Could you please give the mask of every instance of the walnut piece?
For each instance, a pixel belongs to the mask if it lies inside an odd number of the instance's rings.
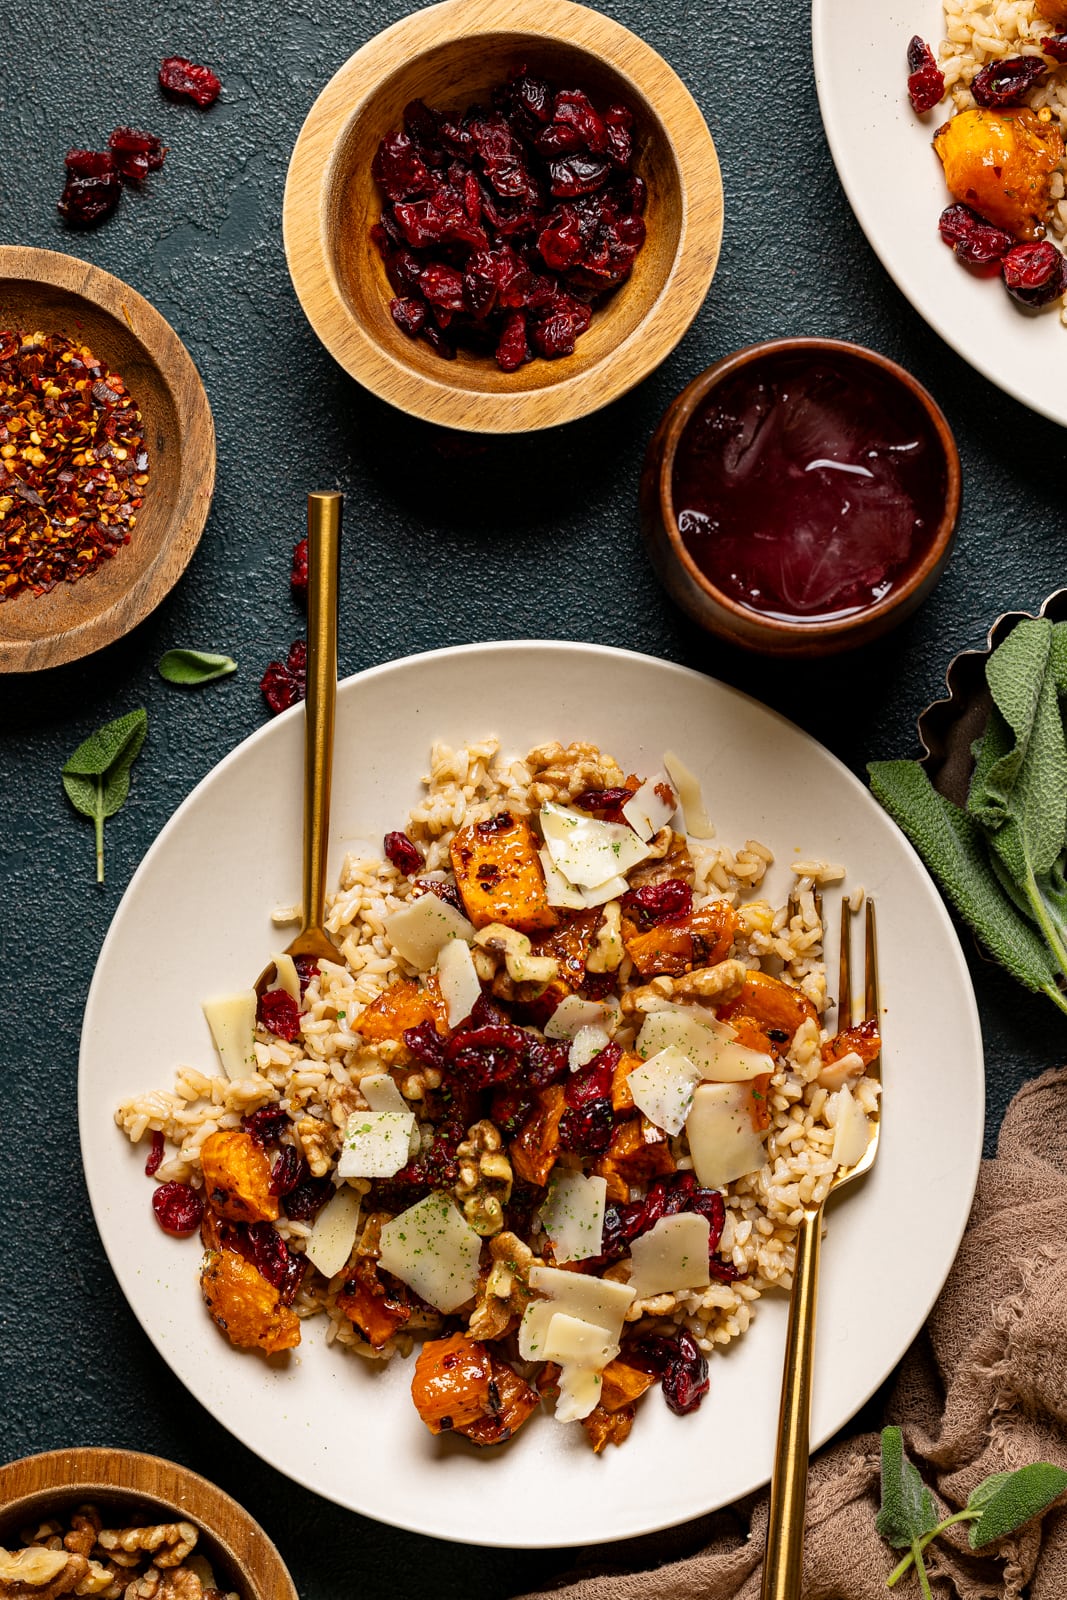
[[[511,1164],[502,1147],[502,1135],[491,1121],[484,1119],[469,1127],[466,1139],[456,1148],[460,1169],[454,1192],[461,1205],[468,1224],[483,1237],[489,1237],[499,1232],[503,1224],[503,1207],[510,1198],[513,1179]]]
[[[548,800],[565,804],[587,790],[620,787],[624,782],[625,775],[609,755],[601,753],[595,745],[583,742],[572,743],[565,748],[556,741],[535,748],[526,758],[526,763],[534,779],[528,791],[528,802],[535,808]]]
[[[88,1562],[85,1556],[61,1550],[55,1551],[39,1545],[13,1552],[0,1549],[0,1592],[6,1600],[55,1600],[73,1593],[88,1571]]]
[[[479,1287],[476,1306],[471,1316],[468,1330],[472,1338],[485,1341],[502,1338],[516,1326],[532,1297],[528,1281],[530,1268],[534,1259],[532,1250],[512,1232],[500,1232],[491,1240],[489,1248],[493,1263],[486,1277]]]
[[[118,1559],[118,1552],[132,1553],[145,1552],[153,1555],[155,1567],[168,1568],[180,1566],[195,1547],[198,1537],[197,1529],[190,1523],[182,1521],[174,1523],[114,1530],[106,1529],[99,1532],[97,1539],[98,1545]]]

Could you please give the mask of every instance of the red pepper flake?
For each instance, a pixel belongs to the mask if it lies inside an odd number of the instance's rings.
[[[204,109],[217,101],[221,88],[221,81],[211,69],[194,63],[186,58],[174,56],[164,59],[159,68],[159,85],[167,94],[177,97],[188,98]]]
[[[61,581],[73,582],[93,571],[129,541],[150,475],[142,418],[121,377],[104,366],[88,348],[63,336],[2,331],[0,335],[0,603],[28,591],[38,595],[52,591]]]

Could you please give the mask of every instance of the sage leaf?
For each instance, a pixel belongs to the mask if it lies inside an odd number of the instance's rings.
[[[893,1548],[909,1548],[937,1527],[937,1513],[931,1492],[923,1483],[918,1471],[905,1454],[901,1430],[895,1427],[886,1427],[881,1433],[881,1507],[876,1520],[876,1530]]]
[[[1038,1462],[1011,1473],[994,1475],[999,1480],[994,1491],[984,1503],[980,1517],[970,1526],[969,1539],[972,1548],[979,1548],[1013,1532],[1051,1505],[1067,1487],[1067,1471],[1050,1463]]]
[[[981,1512],[1004,1484],[1010,1480],[1013,1474],[1010,1470],[991,1475],[977,1485],[969,1497],[966,1506],[967,1511],[977,1513]]]
[[[235,672],[238,664],[229,656],[178,647],[165,653],[158,663],[159,675],[171,683],[186,686],[200,686]]]
[[[984,836],[976,819],[937,793],[917,761],[872,762],[868,767],[873,793],[912,842],[954,906],[992,953],[1026,988],[1047,993],[1056,988],[1058,969],[1052,954],[1030,923],[1004,894],[988,856]]]
[[[100,728],[81,744],[62,769],[61,777],[65,792],[76,810],[93,820],[96,840],[97,882],[104,882],[103,823],[121,808],[129,793],[131,767],[143,745],[147,730],[147,715],[142,708]]]

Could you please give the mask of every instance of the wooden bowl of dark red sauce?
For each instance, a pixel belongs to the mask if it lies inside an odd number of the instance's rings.
[[[841,341],[802,338],[771,341],[738,351],[702,373],[671,404],[649,446],[641,487],[642,526],[652,561],[668,592],[700,625],[742,647],[770,654],[812,656],[831,654],[875,639],[914,610],[932,589],[947,562],[959,513],[961,480],[958,451],[946,418],[928,392],[904,369],[873,351]]]

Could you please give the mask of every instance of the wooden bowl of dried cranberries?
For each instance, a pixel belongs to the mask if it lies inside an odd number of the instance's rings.
[[[677,75],[648,45],[613,20],[569,0],[444,0],[386,29],[353,55],[323,90],[301,130],[291,161],[284,202],[285,249],[295,289],[316,334],[347,372],[385,400],[428,421],[477,432],[516,432],[551,426],[595,411],[630,389],[665,359],[693,320],[713,278],[722,233],[722,187],[715,149],[700,111]]]

